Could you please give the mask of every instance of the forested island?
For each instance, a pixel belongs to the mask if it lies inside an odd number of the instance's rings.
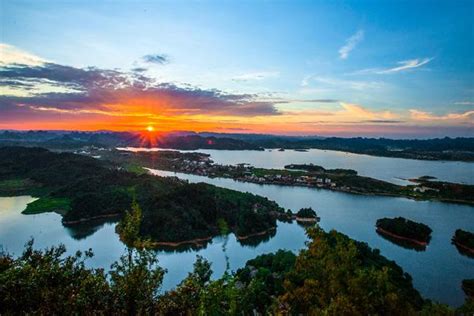
[[[456,246],[460,253],[461,253],[474,258],[474,233],[459,229],[457,229],[452,239],[453,244]]]
[[[90,251],[72,256],[64,256],[65,246],[54,247],[44,250],[35,250],[31,241],[21,256],[16,258],[6,253],[0,253],[0,315],[25,314],[81,314],[85,311],[95,314],[132,315],[144,314],[165,315],[261,315],[272,314],[295,315],[454,315],[470,315],[474,310],[474,300],[468,296],[464,305],[456,309],[424,299],[413,286],[411,277],[394,262],[386,259],[379,252],[336,231],[325,232],[318,228],[309,228],[308,233],[310,243],[298,255],[282,250],[275,253],[262,255],[248,261],[245,266],[234,273],[226,272],[221,278],[213,279],[211,264],[198,255],[193,271],[174,289],[161,294],[159,290],[166,272],[160,267],[155,253],[145,250],[134,250],[130,248],[118,262],[114,263],[108,273],[101,269],[87,268],[84,262],[93,255]],[[463,281],[463,287],[468,294],[471,282]]]
[[[37,213],[47,211],[56,211],[63,216],[63,225],[75,225],[80,223],[110,219],[124,219],[127,210],[140,209],[140,221],[136,227],[139,238],[151,242],[147,245],[162,245],[172,246],[184,243],[201,244],[222,233],[224,227],[227,233],[232,232],[239,238],[268,231],[275,228],[277,218],[292,218],[274,202],[260,196],[217,187],[205,183],[191,184],[181,180],[134,173],[110,163],[82,155],[67,153],[54,153],[42,148],[2,147],[0,151],[0,196],[29,194],[40,198],[28,205],[25,213]]]
[[[270,184],[294,186],[302,186],[333,190],[358,194],[375,195],[400,196],[420,200],[437,200],[457,203],[474,204],[474,185],[469,185],[436,181],[424,178],[414,179],[414,184],[403,186],[372,178],[358,175],[357,171],[350,169],[326,169],[320,166],[311,164],[292,164],[285,166],[285,169],[273,169],[257,168],[248,164],[228,165],[222,165],[214,163],[207,154],[196,152],[159,151],[151,152],[135,152],[112,150],[88,150],[87,155],[100,155],[101,159],[112,161],[119,166],[135,172],[144,172],[142,167],[214,177],[231,178],[238,181],[249,182],[261,184]]]
[[[304,222],[315,223],[319,221],[320,219],[317,215],[315,211],[310,207],[306,208],[302,208],[298,211],[294,217],[298,222]]]
[[[432,229],[423,223],[419,223],[400,217],[395,218],[384,218],[377,220],[376,225],[377,232],[394,240],[404,242],[418,246],[423,248],[427,246],[431,238]]]

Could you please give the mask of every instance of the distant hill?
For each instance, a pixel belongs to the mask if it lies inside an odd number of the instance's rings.
[[[16,145],[27,146],[38,146],[58,150],[65,150],[87,146],[114,147],[156,147],[186,150],[207,149],[230,150],[261,150],[265,148],[308,149],[312,148],[319,149],[342,151],[378,156],[428,160],[443,160],[474,161],[474,137],[419,139],[364,138],[360,137],[352,138],[308,136],[279,136],[263,134],[230,134],[205,132],[197,133],[186,131],[176,131],[164,133],[130,132],[120,132],[104,131],[90,132],[68,131],[0,131],[0,146]]]

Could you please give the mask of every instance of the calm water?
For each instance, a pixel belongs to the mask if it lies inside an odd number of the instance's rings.
[[[449,241],[457,228],[474,231],[474,207],[436,202],[410,200],[401,198],[366,196],[355,195],[311,188],[265,185],[237,182],[230,179],[212,179],[204,177],[160,171],[152,172],[164,176],[176,176],[194,182],[205,182],[241,191],[246,191],[265,196],[294,211],[302,207],[312,206],[321,217],[321,225],[325,230],[336,229],[355,239],[367,242],[372,247],[380,249],[382,254],[388,258],[396,261],[404,270],[412,275],[415,286],[425,297],[456,306],[463,303],[464,297],[460,284],[463,279],[474,277],[474,259],[462,256]],[[64,242],[69,253],[92,248],[96,255],[87,263],[93,267],[108,267],[123,254],[125,248],[115,233],[115,223],[108,223],[96,228],[87,227],[72,230],[62,226],[60,216],[54,213],[34,215],[22,215],[21,212],[34,198],[28,196],[0,198],[0,245],[6,250],[17,255],[21,253],[23,246],[28,239],[34,236],[36,247],[42,248]],[[215,277],[219,277],[224,272],[227,254],[231,270],[235,270],[259,254],[271,252],[281,248],[297,251],[303,247],[306,239],[303,229],[296,224],[279,223],[274,237],[255,246],[241,246],[232,234],[228,236],[226,253],[222,250],[226,239],[220,237],[216,238],[204,249],[181,252],[171,252],[159,251],[160,265],[168,270],[164,280],[163,288],[168,289],[180,282],[191,269],[197,253],[211,261]],[[401,216],[428,224],[433,230],[432,240],[426,251],[420,252],[403,248],[392,243],[376,234],[373,226],[378,218],[387,217]]]
[[[379,157],[336,151],[312,149],[307,152],[297,152],[293,150],[288,150],[281,152],[277,150],[267,150],[263,151],[241,151],[219,150],[197,150],[200,152],[210,154],[212,159],[217,163],[222,164],[227,164],[248,163],[256,167],[269,168],[282,168],[286,165],[294,163],[311,163],[322,166],[326,168],[345,168],[357,170],[361,176],[362,175],[398,184],[408,184],[403,179],[415,178],[426,175],[434,176],[440,180],[451,182],[470,184],[474,184],[474,163],[450,161],[429,161],[397,158]],[[132,148],[128,147],[123,149],[134,151],[158,151],[162,149]]]
[[[474,260],[458,253],[457,249],[451,244],[451,239],[456,229],[460,228],[469,231],[474,231],[474,207],[470,206],[444,203],[431,201],[416,201],[402,198],[367,196],[357,195],[312,188],[263,185],[239,182],[229,179],[216,178],[212,179],[206,177],[161,171],[156,170],[152,173],[164,176],[174,176],[194,182],[206,182],[219,186],[241,191],[245,191],[265,196],[294,211],[307,206],[313,207],[321,218],[320,226],[327,231],[331,229],[335,229],[357,240],[367,242],[371,247],[380,249],[382,254],[388,258],[394,260],[407,272],[413,277],[414,286],[426,297],[445,303],[453,305],[461,305],[464,300],[464,294],[461,288],[461,281],[466,278],[474,278]],[[433,230],[431,242],[425,251],[420,252],[400,247],[381,237],[375,231],[375,221],[382,217],[401,216],[429,225]],[[276,235],[288,233],[279,230]]]
[[[125,248],[115,232],[115,223],[107,223],[91,231],[90,227],[77,230],[73,230],[63,227],[61,221],[61,216],[55,213],[47,213],[35,215],[24,215],[20,212],[25,209],[27,204],[36,199],[29,196],[20,196],[16,197],[0,197],[0,248],[16,255],[20,255],[26,242],[33,236],[35,241],[35,248],[43,248],[64,243],[69,254],[73,254],[78,250],[86,250],[90,248],[94,251],[95,256],[87,261],[88,266],[107,268],[124,253]],[[272,252],[282,248],[296,252],[303,247],[306,240],[304,229],[297,225],[278,222],[277,235],[267,241],[255,246],[241,246],[232,234],[228,236],[226,252],[222,251],[225,239],[221,237],[214,238],[205,249],[176,252],[158,251],[159,266],[167,269],[163,284],[164,291],[174,287],[192,271],[192,266],[198,254],[212,261],[213,277],[219,277],[224,273],[226,264],[226,255],[228,256],[231,270],[235,270],[245,265],[246,261],[260,254]]]

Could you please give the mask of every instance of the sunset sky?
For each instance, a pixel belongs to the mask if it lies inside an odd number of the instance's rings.
[[[150,126],[157,131],[173,130],[308,135],[417,137],[474,136],[474,1],[154,1],[5,1],[0,2],[0,129],[123,130],[143,130]]]

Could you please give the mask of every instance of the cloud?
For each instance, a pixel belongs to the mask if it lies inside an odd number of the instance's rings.
[[[415,59],[401,61],[397,63],[399,66],[384,69],[380,68],[373,68],[363,69],[352,73],[353,75],[366,74],[390,74],[407,71],[415,69],[427,64],[435,58],[417,58]]]
[[[15,64],[19,64],[31,66],[38,66],[43,64],[48,61],[39,57],[29,53],[21,50],[13,46],[6,44],[0,43],[0,66],[2,66],[15,63]]]
[[[359,30],[353,35],[347,39],[345,45],[340,48],[338,52],[339,52],[339,57],[342,59],[347,59],[349,55],[350,52],[356,47],[359,42],[363,40],[364,36],[364,32],[363,30]]]
[[[408,70],[420,67],[428,63],[434,59],[432,58],[425,58],[421,59],[417,58],[418,59],[414,59],[397,62],[400,66],[384,70],[382,70],[376,73],[382,74],[399,72]]]
[[[390,111],[373,111],[356,104],[346,103],[342,102],[340,103],[343,108],[351,117],[356,118],[368,120],[390,120],[398,118],[398,115]]]
[[[148,70],[147,68],[143,67],[134,67],[136,68],[132,68],[131,71],[140,73],[145,72]]]
[[[474,110],[468,111],[461,113],[448,113],[444,115],[436,115],[429,112],[422,111],[414,109],[409,110],[411,119],[417,121],[426,121],[430,122],[437,121],[451,121],[464,122],[474,124]]]
[[[278,104],[295,103],[337,103],[340,101],[336,99],[283,99],[279,98],[277,99],[271,99],[266,101],[271,102],[274,104]]]
[[[161,64],[165,64],[169,62],[169,58],[165,55],[161,54],[149,54],[142,57],[143,61],[144,61],[148,63]]]
[[[46,113],[71,114],[87,114],[117,116],[166,116],[189,115],[239,116],[246,117],[276,115],[280,114],[272,102],[259,100],[256,95],[246,94],[231,94],[216,90],[209,90],[188,86],[181,87],[171,83],[159,82],[138,72],[127,72],[90,67],[86,68],[77,68],[48,62],[38,65],[21,65],[13,61],[0,68],[0,111],[13,115],[15,111],[24,115],[29,110],[31,116],[38,112]]]
[[[459,101],[457,102],[453,103],[456,105],[474,105],[474,101]]]
[[[365,120],[364,122],[369,123],[373,123],[386,124],[390,124],[403,123],[406,121],[400,120]]]
[[[304,77],[301,82],[301,86],[304,87],[308,86],[312,77],[311,75],[308,75]]]
[[[239,75],[232,77],[233,82],[234,81],[259,81],[271,78],[275,78],[279,77],[280,73],[275,71],[271,71],[273,72],[259,72],[247,73]]]
[[[349,123],[358,123],[362,124],[367,123],[399,123],[400,116],[390,111],[382,111],[372,110],[358,104],[339,102],[340,107],[333,110],[322,110],[317,108],[300,110],[294,109],[284,111],[282,116],[276,118],[287,123],[291,122],[300,124],[319,123],[338,123],[342,124]]]
[[[351,80],[345,80],[331,77],[315,76],[306,76],[301,83],[303,87],[308,87],[311,81],[315,81],[326,86],[333,87],[340,89],[348,89],[362,91],[379,88],[383,86],[383,82],[373,81]],[[323,92],[325,89],[320,85],[315,91],[319,90]],[[310,91],[314,91],[311,88]]]

